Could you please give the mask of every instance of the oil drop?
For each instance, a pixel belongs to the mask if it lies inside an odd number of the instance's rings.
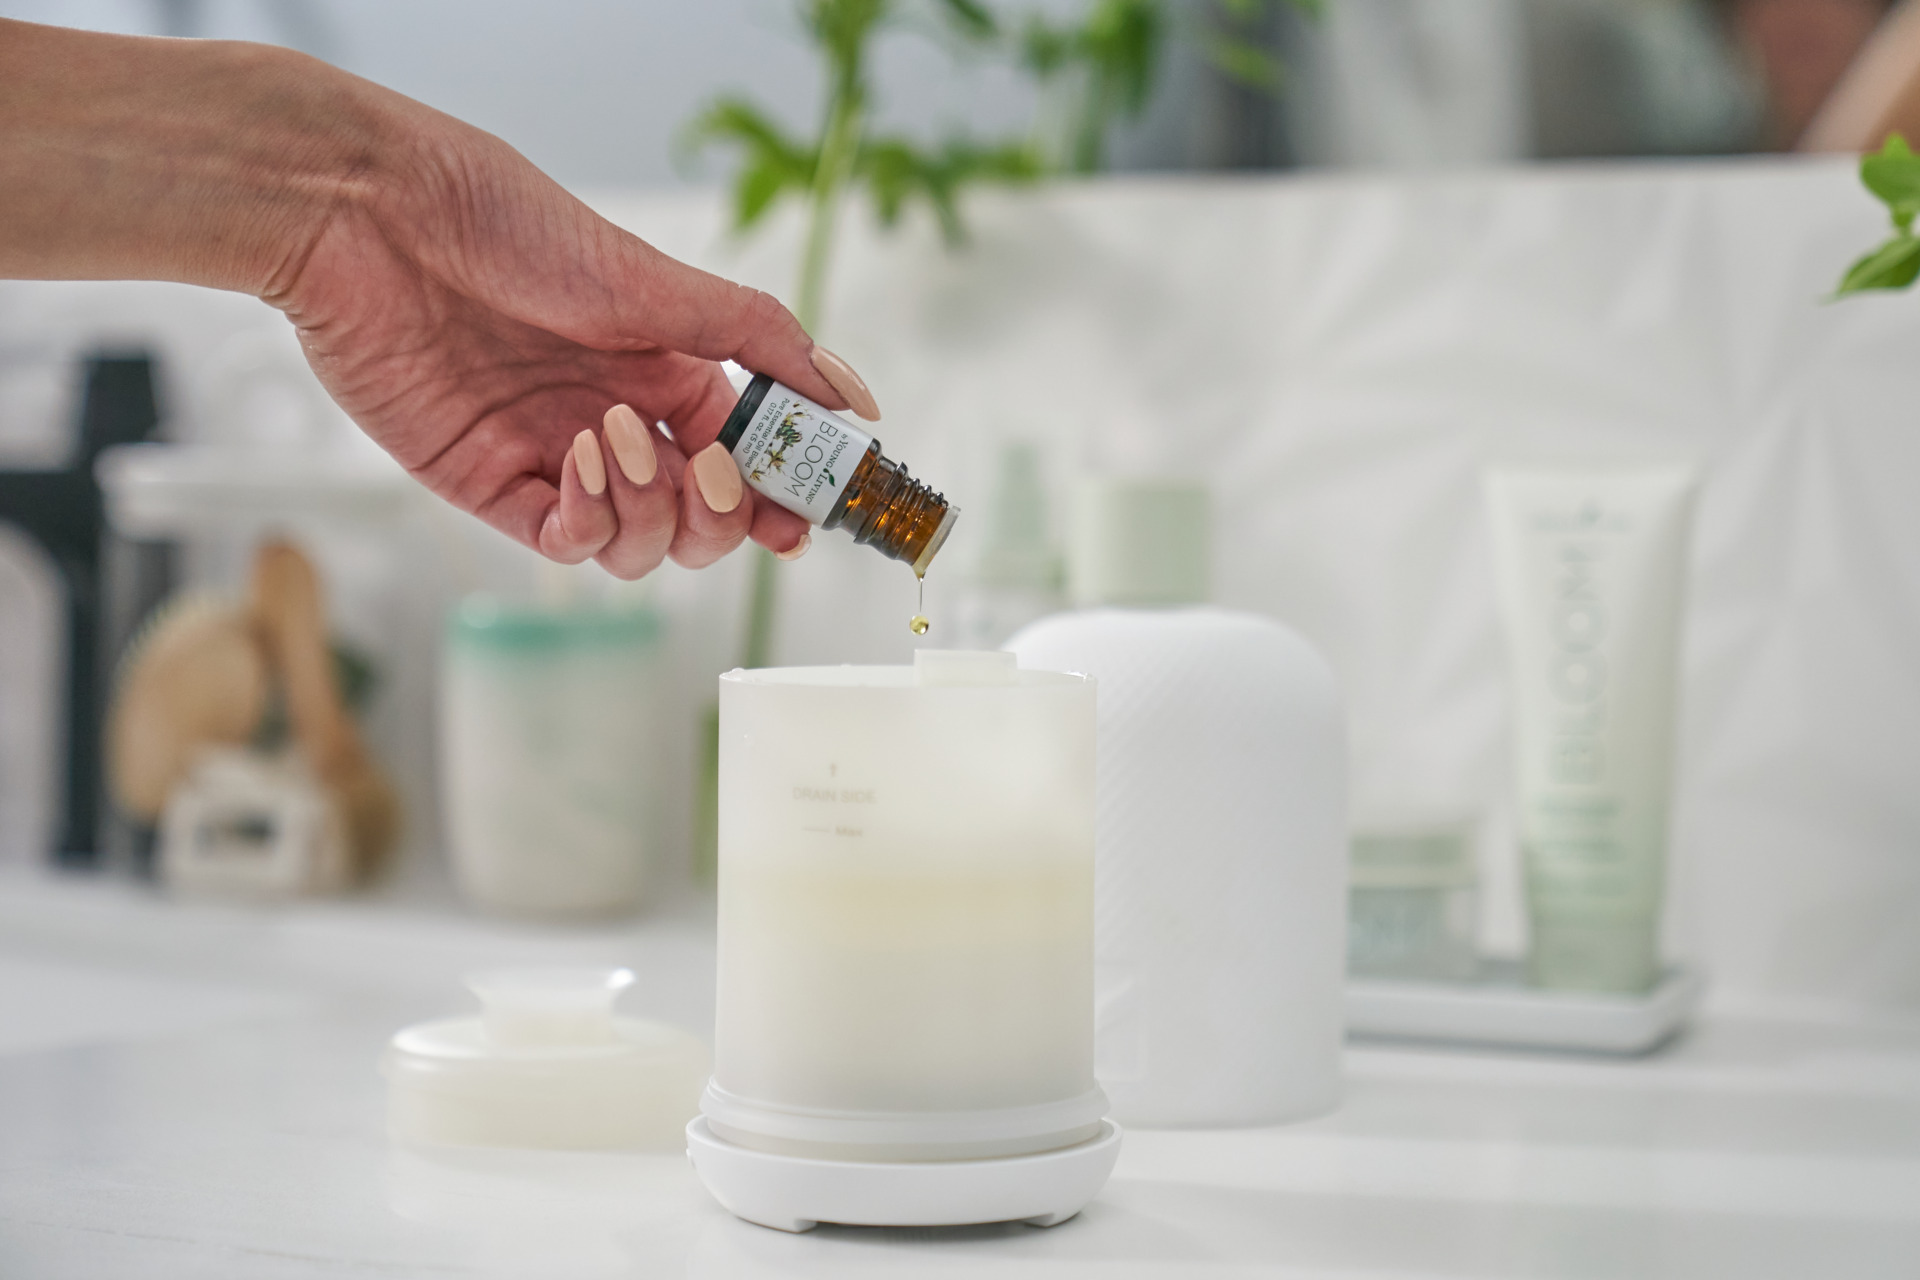
[[[924,613],[924,574],[918,574],[918,592],[916,612],[910,620],[909,625],[910,631],[917,636],[926,635],[930,628],[930,622]]]

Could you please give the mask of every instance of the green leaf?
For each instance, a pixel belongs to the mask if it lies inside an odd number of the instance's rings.
[[[1836,290],[1835,298],[1868,290],[1904,289],[1920,277],[1920,238],[1902,232],[1853,264]]]
[[[789,174],[780,168],[762,163],[749,163],[739,172],[734,185],[734,230],[741,231],[748,229],[760,221],[784,192],[790,189],[803,191],[806,184],[793,182]]]
[[[992,10],[977,0],[941,0],[942,7],[952,22],[965,34],[976,39],[990,39],[998,34],[998,25]]]
[[[1029,16],[1021,32],[1019,58],[1022,65],[1039,79],[1046,80],[1067,66],[1072,57],[1073,49],[1071,37],[1066,31],[1053,27],[1037,14]]]
[[[869,142],[856,162],[856,170],[865,180],[874,203],[877,217],[882,226],[890,227],[896,224],[909,196],[924,183],[923,165],[911,146],[898,139]]]
[[[691,122],[684,134],[685,144],[696,148],[713,145],[733,145],[745,154],[733,189],[735,230],[744,230],[759,222],[784,193],[804,194],[811,185],[818,158],[815,152],[792,141],[752,103],[735,97],[717,100]]]
[[[864,52],[871,32],[888,14],[891,8],[890,0],[804,0],[800,7],[802,21],[833,66],[836,79],[851,83],[859,80]]]
[[[876,216],[883,226],[894,226],[909,203],[923,200],[936,218],[949,245],[963,243],[965,235],[958,204],[958,192],[969,183],[992,182],[1011,184],[1032,181],[1044,171],[1040,159],[1030,146],[1024,143],[982,146],[960,138],[950,139],[937,151],[926,151],[901,138],[870,139],[856,160],[856,171],[864,180],[874,204]]]
[[[970,147],[966,153],[967,176],[974,179],[1016,185],[1035,181],[1044,173],[1044,167],[1040,157],[1029,143],[1019,142],[984,148]]]
[[[1214,36],[1205,41],[1209,59],[1224,75],[1250,88],[1267,92],[1277,91],[1282,81],[1282,67],[1277,57],[1255,44],[1229,36]]]
[[[1886,204],[1895,223],[1901,230],[1908,230],[1920,208],[1920,157],[1914,154],[1901,134],[1896,133],[1889,136],[1880,152],[1864,156],[1860,167],[1862,182],[1869,190]]]
[[[714,101],[688,124],[682,138],[691,145],[698,146],[729,142],[768,152],[797,157],[804,154],[804,148],[794,142],[753,103],[743,98],[723,97]]]
[[[955,192],[950,184],[931,184],[926,191],[926,197],[940,227],[945,244],[950,248],[955,248],[965,243],[966,237],[964,224],[961,219]]]
[[[1136,117],[1146,108],[1166,31],[1165,15],[1159,0],[1095,0],[1079,36],[1080,54],[1095,79],[1097,93],[1111,108],[1117,106],[1124,114]]]

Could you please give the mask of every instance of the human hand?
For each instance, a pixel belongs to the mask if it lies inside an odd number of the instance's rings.
[[[750,537],[789,557],[806,549],[804,520],[746,489],[730,456],[714,442],[736,398],[715,361],[731,358],[836,408],[849,405],[877,417],[871,398],[853,370],[815,344],[775,299],[681,264],[595,215],[498,139],[403,99],[387,104],[403,124],[402,164],[332,211],[290,273],[264,295],[295,323],[312,366],[331,394],[370,435],[434,492],[555,560],[572,563],[591,557],[620,578],[638,578],[668,556],[688,567],[706,566]]]
[[[678,263],[592,213],[496,137],[300,54],[263,46],[99,35],[0,19],[0,277],[171,279],[254,293],[290,317],[319,380],[362,428],[434,492],[549,557],[573,564],[592,557],[621,578],[641,577],[667,556],[687,566],[706,566],[749,537],[789,557],[806,548],[806,522],[746,489],[730,457],[712,445],[735,399],[716,361],[731,358],[832,407],[879,416],[863,383],[844,362],[817,347],[777,300]]]

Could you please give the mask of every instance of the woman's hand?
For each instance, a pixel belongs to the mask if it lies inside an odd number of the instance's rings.
[[[714,442],[736,398],[715,361],[730,358],[838,407],[847,403],[831,382],[865,392],[851,372],[815,347],[792,315],[773,298],[677,263],[593,214],[500,140],[407,102],[406,127],[392,168],[332,211],[304,252],[264,296],[294,321],[312,366],[335,399],[387,450],[436,493],[558,561],[595,559],[619,577],[638,578],[668,555],[691,568],[710,564],[750,535],[777,553],[804,550],[805,521],[745,489],[733,460]]]
[[[667,556],[694,568],[714,561],[748,537],[791,557],[806,548],[805,521],[746,490],[731,459],[713,443],[735,398],[715,361],[733,359],[831,406],[878,417],[870,395],[853,370],[813,342],[778,301],[676,262],[590,212],[499,139],[298,54],[257,46],[99,36],[0,21],[0,100],[0,275],[179,279],[256,293],[292,319],[316,375],[354,420],[431,490],[551,558],[572,564],[591,557],[620,577],[640,577]]]

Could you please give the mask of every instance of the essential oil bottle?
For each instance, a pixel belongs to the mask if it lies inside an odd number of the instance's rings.
[[[719,436],[749,485],[757,492],[823,529],[847,528],[857,543],[870,545],[889,558],[904,561],[921,577],[947,538],[959,513],[941,494],[912,478],[904,466],[883,456],[879,442],[831,411],[764,374],[752,377]]]

